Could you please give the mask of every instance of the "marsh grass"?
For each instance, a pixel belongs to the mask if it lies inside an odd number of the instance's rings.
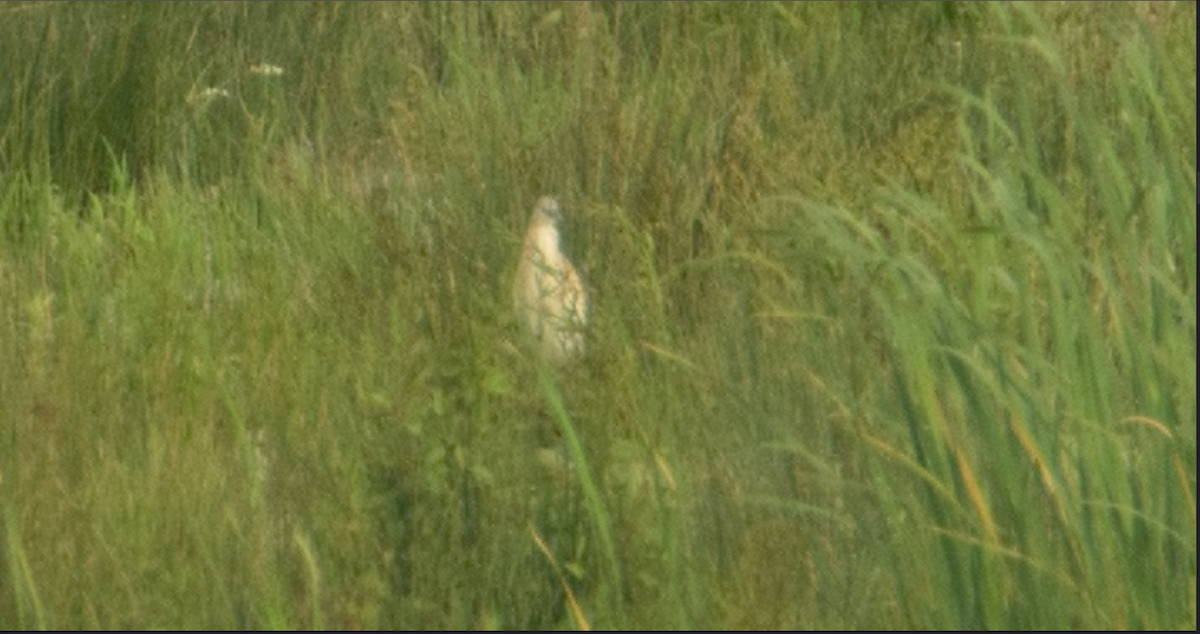
[[[1,7],[0,190],[0,622],[10,627],[367,628],[561,627],[898,628],[1195,628],[1195,5],[1190,3],[594,4],[12,3]],[[520,347],[506,298],[529,205],[544,193],[565,203],[568,245],[595,298],[587,357],[574,367],[546,368]]]

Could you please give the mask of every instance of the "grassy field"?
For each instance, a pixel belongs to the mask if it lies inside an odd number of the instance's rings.
[[[12,3],[0,5],[0,383],[0,626],[7,628],[1196,628],[1196,3],[1071,3]],[[508,291],[530,206],[545,193],[564,202],[569,245],[595,303],[586,358],[567,368],[545,368],[521,343]]]

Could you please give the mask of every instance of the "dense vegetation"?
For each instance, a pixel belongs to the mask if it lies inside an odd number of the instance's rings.
[[[11,628],[458,628],[462,627],[981,628],[1196,628],[1196,11],[1194,3],[205,3],[5,3],[0,8],[0,433],[0,623]],[[588,357],[568,368],[546,368],[520,343],[508,291],[528,210],[540,194],[556,194],[566,207],[570,248],[593,291]]]

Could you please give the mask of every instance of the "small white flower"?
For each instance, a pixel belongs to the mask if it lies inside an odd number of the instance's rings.
[[[215,99],[229,97],[230,93],[224,89],[216,87],[209,87],[197,92],[192,92],[187,98],[188,103],[194,105],[203,105]]]
[[[281,76],[284,72],[284,68],[270,64],[262,63],[249,66],[249,72],[252,74],[264,76]]]

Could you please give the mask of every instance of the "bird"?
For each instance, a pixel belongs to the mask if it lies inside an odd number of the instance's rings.
[[[547,195],[537,199],[530,218],[513,286],[513,301],[515,312],[535,342],[542,357],[553,362],[562,363],[582,355],[585,347],[584,333],[588,324],[589,308],[588,293],[574,265],[562,250],[560,228],[563,219],[562,210],[557,200]]]

